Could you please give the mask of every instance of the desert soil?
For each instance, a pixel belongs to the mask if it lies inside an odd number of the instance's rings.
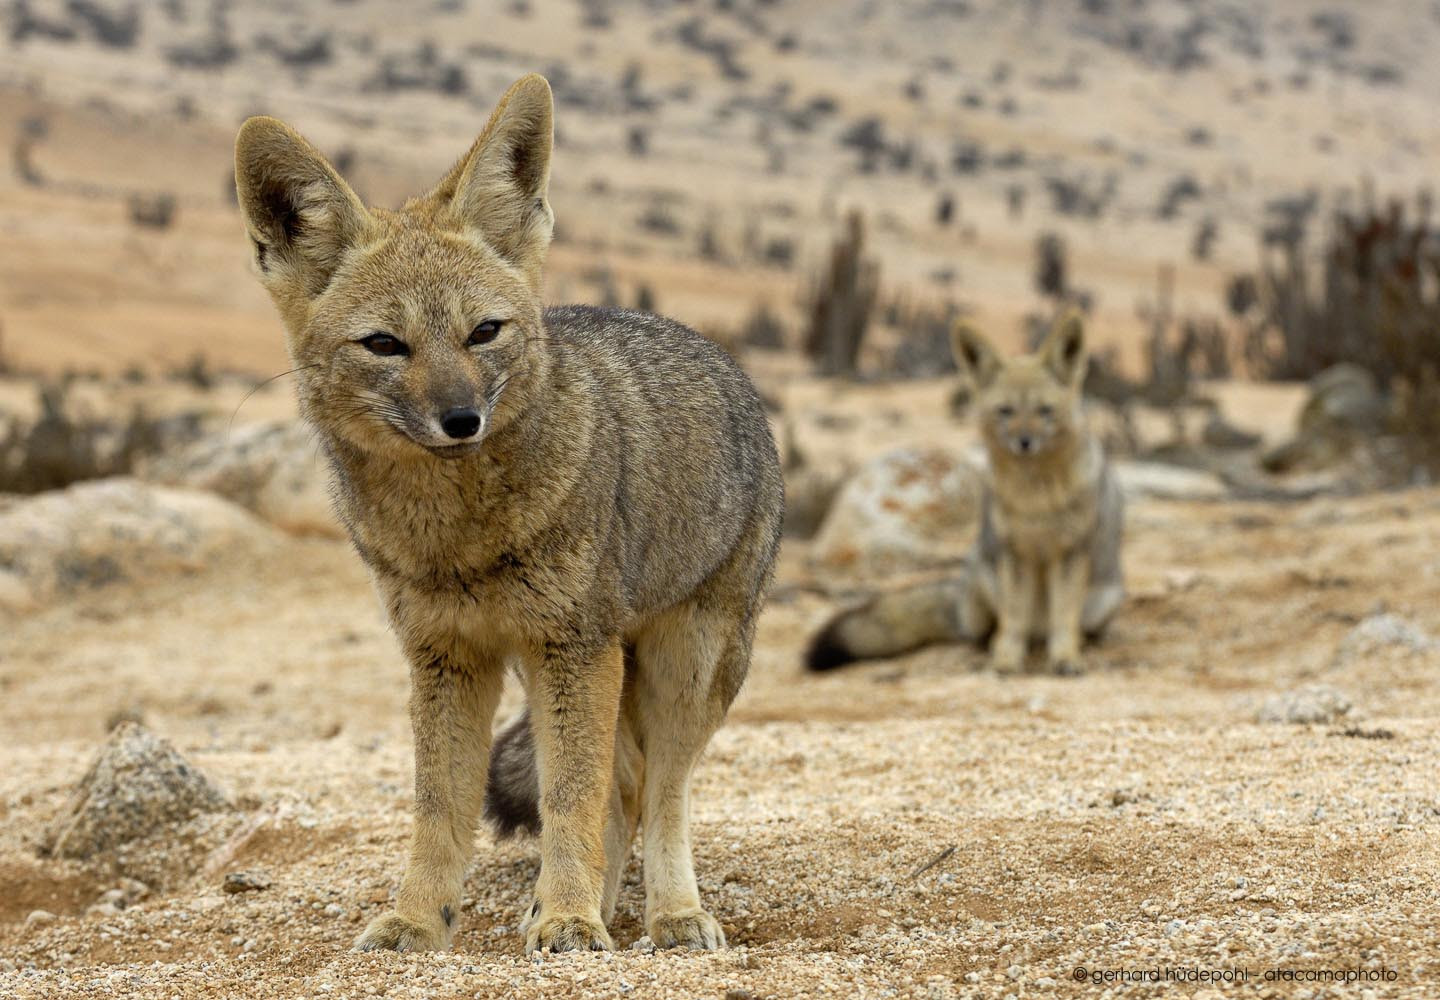
[[[358,561],[341,541],[298,538],[277,554],[139,588],[120,586],[6,624],[0,714],[8,761],[0,782],[0,996],[721,996],[735,989],[761,996],[934,996],[1153,995],[1154,985],[1074,982],[1075,970],[1248,969],[1255,995],[1340,997],[1359,987],[1264,983],[1266,969],[1390,969],[1394,979],[1365,984],[1374,996],[1433,996],[1440,984],[1436,881],[1440,694],[1432,679],[1440,658],[1440,569],[1432,543],[1440,529],[1440,490],[1291,503],[1138,501],[1128,513],[1131,601],[1081,677],[995,676],[977,649],[940,647],[819,677],[801,671],[803,640],[847,593],[810,564],[805,543],[787,542],[748,684],[697,772],[693,827],[703,895],[732,943],[718,955],[631,950],[643,933],[639,856],[626,877],[610,955],[523,957],[516,927],[537,871],[536,844],[479,837],[453,951],[438,955],[362,955],[347,950],[364,922],[388,906],[402,870],[411,800],[406,671]],[[138,715],[227,790],[235,807],[90,863],[42,858],[36,844],[112,722]],[[1350,701],[1350,711],[1309,725],[1258,720],[1297,691],[1316,686]],[[871,387],[831,404],[873,414],[910,402],[911,389]],[[233,895],[221,891],[226,873],[255,872],[269,888]]]

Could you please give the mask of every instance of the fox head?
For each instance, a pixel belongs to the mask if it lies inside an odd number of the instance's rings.
[[[547,197],[553,126],[553,97],[545,78],[531,74],[519,80],[505,93],[477,141],[434,189],[395,211],[366,207],[329,162],[295,131],[274,118],[252,117],[241,126],[236,145],[237,192],[260,280],[269,292],[287,329],[288,347],[297,372],[302,411],[325,434],[355,448],[396,458],[459,457],[481,449],[486,438],[512,420],[538,391],[546,369],[541,312],[542,268],[554,225]]]
[[[1034,354],[1003,360],[988,339],[967,324],[959,324],[952,330],[952,347],[960,372],[972,384],[982,437],[992,456],[1019,459],[1045,457],[1072,445],[1083,430],[1081,386],[1086,368],[1083,322],[1073,311],[1058,321]]]

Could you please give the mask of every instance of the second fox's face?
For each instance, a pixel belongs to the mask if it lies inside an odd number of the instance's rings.
[[[398,213],[377,219],[378,239],[352,252],[313,307],[308,323],[291,340],[306,414],[332,434],[365,451],[384,453],[400,459],[425,452],[441,458],[458,458],[480,450],[489,435],[512,419],[524,397],[541,328],[538,304],[522,276],[506,266],[487,246]]]
[[[1019,458],[1043,456],[1072,436],[1076,422],[1077,394],[1070,386],[1060,383],[1040,364],[1032,359],[1017,359],[1008,363],[991,384],[980,391],[977,398],[981,431],[988,449]]]

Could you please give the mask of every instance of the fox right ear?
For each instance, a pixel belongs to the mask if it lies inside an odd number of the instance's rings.
[[[427,198],[448,208],[452,219],[478,234],[506,260],[518,268],[537,291],[542,283],[541,270],[553,231],[554,216],[547,199],[553,141],[553,95],[545,77],[532,73],[518,79],[500,99],[486,126],[469,151]]]
[[[1001,366],[998,354],[988,339],[967,323],[959,322],[952,327],[951,336],[952,351],[961,375],[977,386],[982,387],[989,384],[998,372]]]
[[[264,284],[277,296],[311,299],[327,287],[346,250],[362,239],[370,216],[360,199],[318,151],[296,132],[275,118],[260,116],[247,119],[236,139],[235,172],[238,199],[254,249],[255,263]]]

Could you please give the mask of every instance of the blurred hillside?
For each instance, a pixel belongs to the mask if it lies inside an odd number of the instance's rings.
[[[468,146],[503,87],[525,70],[545,72],[557,92],[559,133],[552,194],[559,229],[548,280],[550,299],[648,304],[720,337],[736,336],[763,302],[783,343],[799,343],[807,294],[851,208],[865,214],[867,251],[880,265],[880,351],[928,309],[967,308],[1002,336],[1019,339],[1023,316],[1040,308],[1035,247],[1048,235],[1064,246],[1064,290],[1094,306],[1099,340],[1121,345],[1133,365],[1162,266],[1172,267],[1175,311],[1218,314],[1228,273],[1254,267],[1262,239],[1279,240],[1365,181],[1381,192],[1414,193],[1440,153],[1440,120],[1433,114],[1440,7],[1416,2],[1098,0],[1072,2],[747,0],[547,3],[452,0],[400,7],[379,2],[12,0],[0,7],[0,142],[9,153],[0,180],[0,347],[9,364],[50,370],[173,366],[202,353],[215,365],[269,373],[285,365],[280,325],[248,270],[229,174],[232,134],[248,113],[283,116],[330,154],[366,199],[388,206],[424,189]]]

